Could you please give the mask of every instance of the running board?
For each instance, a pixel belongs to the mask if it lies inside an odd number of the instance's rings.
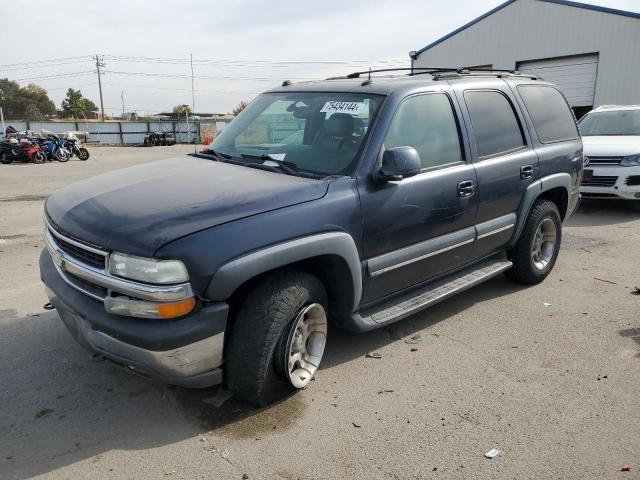
[[[505,259],[504,255],[497,258],[495,256],[419,288],[394,298],[386,302],[355,314],[352,318],[358,330],[370,330],[401,320],[467,289],[479,284],[511,268],[512,262]]]

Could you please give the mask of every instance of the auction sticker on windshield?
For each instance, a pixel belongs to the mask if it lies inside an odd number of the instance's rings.
[[[353,115],[358,115],[365,103],[360,102],[331,101],[327,101],[323,107],[320,111],[322,113],[345,113]]]

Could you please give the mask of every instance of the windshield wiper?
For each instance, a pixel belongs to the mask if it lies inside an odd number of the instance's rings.
[[[224,161],[228,160],[232,158],[231,155],[226,154],[219,152],[214,151],[213,149],[210,149],[206,152],[200,152],[206,155],[210,155],[216,157],[219,161]]]
[[[293,168],[291,163],[280,160],[275,159],[270,156],[266,154],[260,155],[245,154],[241,154],[242,158],[263,160],[263,163],[259,164],[254,164],[248,163],[247,166],[260,165],[268,168],[270,165],[264,162],[271,162],[275,163],[280,170],[289,175],[298,175],[298,171],[297,168]]]

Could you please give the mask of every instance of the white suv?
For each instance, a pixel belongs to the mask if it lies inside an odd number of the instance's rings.
[[[585,168],[582,183],[580,190],[584,197],[619,198],[633,200],[640,200],[640,106],[602,106],[591,111],[580,120],[579,127],[583,140],[585,160]]]

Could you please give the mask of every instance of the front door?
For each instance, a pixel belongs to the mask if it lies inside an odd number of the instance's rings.
[[[476,179],[473,164],[465,158],[456,109],[447,93],[430,93],[411,96],[403,100],[397,109],[385,138],[383,149],[411,145],[421,156],[422,171],[416,176],[399,181],[380,184],[366,178],[359,186],[363,226],[363,254],[367,260],[362,304],[372,303],[381,298],[459,267],[470,260],[475,237],[476,199]]]

